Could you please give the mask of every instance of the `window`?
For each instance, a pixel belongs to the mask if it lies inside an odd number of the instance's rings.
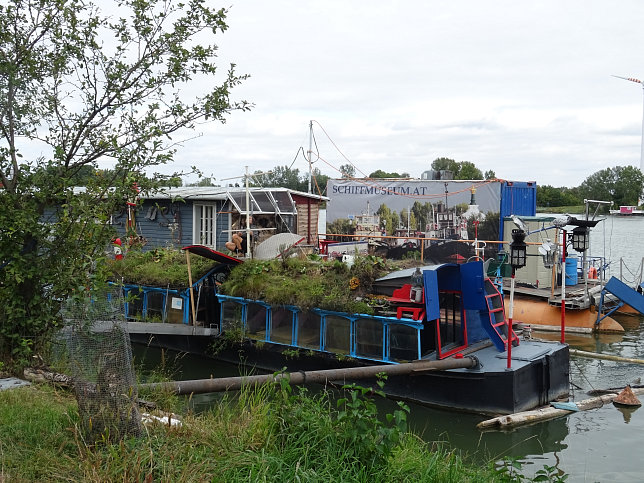
[[[194,226],[193,241],[194,244],[199,244],[214,248],[216,248],[216,206],[213,204],[195,204],[193,211]]]

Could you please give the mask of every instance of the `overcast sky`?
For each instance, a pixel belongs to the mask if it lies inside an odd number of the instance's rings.
[[[642,128],[642,86],[610,76],[644,77],[644,2],[640,0],[618,1],[476,1],[282,0],[238,0],[229,8],[229,29],[219,40],[221,66],[234,61],[239,72],[252,75],[231,96],[255,103],[251,112],[231,114],[226,124],[199,125],[200,138],[184,143],[177,154],[174,169],[195,165],[218,180],[243,175],[245,165],[252,172],[292,163],[299,148],[309,149],[309,121],[314,120],[314,134],[320,158],[313,166],[336,178],[339,166],[350,161],[357,167],[357,175],[378,170],[406,172],[417,178],[438,156],[473,162],[481,171],[493,170],[499,178],[560,186],[576,186],[597,170],[619,165],[639,166]],[[307,160],[300,154],[292,167],[308,173]]]

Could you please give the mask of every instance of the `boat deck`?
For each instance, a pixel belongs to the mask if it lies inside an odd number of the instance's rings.
[[[468,350],[464,351],[464,354],[476,357],[480,363],[478,367],[471,369],[450,369],[449,372],[461,372],[470,373],[474,372],[489,373],[494,373],[508,371],[517,371],[531,364],[531,362],[539,359],[546,355],[553,353],[563,345],[557,342],[547,343],[540,341],[521,340],[518,346],[512,347],[511,362],[511,366],[509,370],[507,367],[507,351],[499,352],[493,345],[487,344],[483,344],[479,347],[473,346]]]

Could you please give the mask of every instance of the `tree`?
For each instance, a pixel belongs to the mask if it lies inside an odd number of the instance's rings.
[[[464,161],[459,164],[459,169],[455,179],[476,180],[483,179],[483,174],[472,162]]]
[[[252,176],[249,183],[254,186],[275,187],[282,187],[295,190],[306,191],[307,189],[307,181],[300,177],[299,169],[293,169],[286,166],[276,166],[269,172],[265,174],[256,174]]]
[[[352,164],[348,163],[347,164],[341,165],[339,169],[340,169],[341,174],[342,178],[354,178],[355,176],[355,168]]]
[[[496,178],[496,175],[494,171],[492,170],[486,170],[484,174],[484,179],[487,180],[491,180]]]
[[[617,167],[607,168],[599,171],[586,178],[579,187],[579,192],[584,198],[600,200],[611,201],[617,206],[626,205],[637,205],[639,199],[641,199],[644,187],[644,174],[637,168],[630,166],[623,167],[618,165]]]
[[[550,185],[546,185],[542,186],[537,186],[537,206],[546,207],[552,207],[575,206],[583,204],[583,199],[579,196],[577,188],[571,188],[563,187],[557,188]]]
[[[484,179],[484,175],[473,163],[468,161],[458,162],[452,159],[442,157],[435,159],[432,163],[431,168],[436,171],[442,171],[444,170],[451,171],[453,175],[453,179],[466,179],[475,180]],[[494,171],[489,171],[485,174],[494,177]]]
[[[0,180],[4,189],[0,190],[0,302],[0,352],[24,360],[34,343],[56,325],[59,301],[105,278],[101,258],[114,233],[108,218],[126,203],[167,183],[174,176],[146,175],[159,166],[172,162],[176,146],[171,137],[210,119],[223,122],[232,111],[249,109],[247,101],[232,102],[229,91],[246,78],[235,73],[234,64],[221,74],[215,63],[217,48],[213,38],[227,29],[225,10],[212,10],[205,0],[191,0],[181,4],[172,0],[122,0],[110,17],[89,0],[8,0],[0,6]],[[83,192],[73,190],[74,178],[90,167],[98,174],[86,180]]]
[[[378,169],[370,174],[370,175],[367,177],[376,179],[395,178],[408,178],[410,177],[409,173],[404,172],[406,173],[399,174],[396,172],[387,173],[382,170]]]

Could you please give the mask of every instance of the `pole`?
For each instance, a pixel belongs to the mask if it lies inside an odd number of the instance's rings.
[[[643,112],[642,131],[641,148],[640,165],[640,169],[643,173],[644,171],[644,109],[643,107]],[[639,82],[642,86],[644,92],[644,83]],[[638,200],[639,202],[639,198],[638,196]]]
[[[325,383],[332,381],[372,378],[383,372],[391,376],[414,374],[421,374],[427,371],[443,370],[461,368],[475,368],[478,364],[478,360],[470,355],[460,359],[452,358],[434,361],[422,361],[406,363],[322,370],[249,376],[181,381],[141,384],[139,388],[160,389],[169,390],[177,394],[194,394],[235,390],[250,386],[279,381],[284,378],[292,385],[311,383]]]
[[[566,231],[562,230],[563,241],[562,254],[562,277],[561,294],[561,344],[565,343],[565,294],[566,280],[565,282],[566,275],[565,271],[566,249]]]
[[[189,282],[189,290],[191,307],[192,313],[193,325],[196,325],[196,312],[194,300],[193,283],[191,269],[190,258],[190,254],[189,250],[185,250],[186,256],[188,274]]]
[[[311,189],[312,167],[312,150],[313,132],[313,128],[312,119],[310,122],[309,150],[308,153],[309,154],[308,159],[309,167],[308,188],[308,193],[311,193]]]
[[[246,255],[245,253],[246,259],[251,259],[251,241],[250,218],[250,207],[249,203],[250,199],[249,192],[249,181],[248,166],[246,166],[245,182],[246,198]]]
[[[507,320],[507,360],[507,369],[511,369],[511,362],[512,340],[512,331],[513,309],[514,300],[515,282],[515,269],[516,268],[512,267],[511,277],[510,298],[509,316]]]

